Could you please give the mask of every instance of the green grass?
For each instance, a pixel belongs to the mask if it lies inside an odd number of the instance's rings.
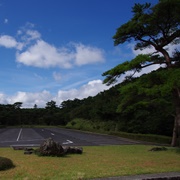
[[[174,148],[170,148],[166,151],[155,152],[149,151],[153,146],[137,145],[124,145],[120,146],[100,146],[84,147],[84,151],[82,155],[69,155],[65,157],[40,157],[34,154],[30,155],[24,155],[22,150],[15,150],[8,148],[0,148],[0,156],[9,158],[14,162],[15,168],[4,171],[0,171],[0,179],[21,180],[39,180],[37,179],[43,180],[47,179],[56,180],[73,180],[88,179],[102,177],[107,177],[129,175],[166,172],[180,172],[180,151]]]

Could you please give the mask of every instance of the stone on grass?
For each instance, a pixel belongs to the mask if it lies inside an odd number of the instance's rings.
[[[42,156],[61,156],[69,154],[82,154],[83,152],[83,148],[81,147],[75,147],[61,146],[60,143],[56,142],[51,138],[46,139],[43,143],[42,143],[38,149],[34,151],[35,153],[36,154]],[[27,150],[26,153],[28,154]]]
[[[43,142],[40,146],[39,150],[38,150],[40,155],[45,156],[60,156],[64,155],[64,150],[62,146],[58,143],[53,140],[52,138],[49,138]]]
[[[164,147],[154,147],[149,150],[150,151],[166,151],[168,149]]]
[[[25,155],[29,155],[34,153],[34,149],[32,148],[28,148],[28,147],[23,150],[25,150],[24,153]]]
[[[63,146],[63,148],[66,154],[82,154],[83,152],[83,148],[81,147],[69,147]]]

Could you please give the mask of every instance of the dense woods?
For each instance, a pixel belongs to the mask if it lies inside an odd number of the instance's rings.
[[[160,69],[159,71],[155,71],[149,74],[124,82],[113,87],[108,90],[101,92],[95,96],[86,98],[81,100],[77,99],[64,101],[59,106],[53,101],[47,102],[45,108],[38,108],[35,104],[34,108],[28,109],[21,108],[22,103],[20,102],[10,105],[0,105],[0,122],[1,126],[28,125],[66,125],[69,123],[75,123],[74,119],[82,119],[87,122],[87,127],[90,121],[94,129],[100,129],[108,131],[121,131],[133,133],[158,134],[171,136],[174,122],[174,110],[173,103],[171,99],[171,92],[168,92],[167,87],[164,87],[164,91],[161,91],[158,87],[163,85],[163,80],[164,70]],[[177,69],[176,73],[173,73],[173,76],[169,74],[169,78],[177,77],[180,76],[180,69]],[[139,86],[143,81],[147,81],[147,79],[151,79],[152,82],[146,83],[146,87]],[[151,87],[156,86],[156,93],[150,92]],[[149,90],[149,95],[143,93],[142,88],[146,88],[147,92]]]
[[[126,61],[107,71],[102,74],[105,76],[104,83],[111,84],[117,80],[122,74],[128,73],[130,74],[126,74],[126,79],[132,79],[135,73],[140,71],[145,68],[149,67],[153,68],[153,65],[163,65],[165,70],[163,73],[156,75],[157,79],[163,78],[163,85],[153,86],[157,84],[147,77],[146,81],[142,81],[139,85],[142,86],[140,94],[150,95],[149,94],[155,95],[159,92],[171,92],[171,95],[169,94],[173,102],[175,112],[174,115],[174,120],[173,135],[172,139],[171,146],[175,146],[180,144],[180,80],[179,76],[176,76],[177,68],[180,68],[179,50],[171,49],[175,52],[170,52],[169,49],[172,45],[179,44],[180,36],[180,19],[179,15],[180,11],[180,0],[159,0],[159,4],[153,5],[149,3],[142,4],[136,3],[132,9],[133,17],[129,21],[122,25],[117,29],[116,33],[113,37],[115,46],[128,42],[128,43],[132,41],[135,43],[134,48],[136,50],[141,50],[148,49],[153,51],[151,53],[141,54],[137,56],[133,59],[129,61]],[[152,85],[151,90],[146,87],[146,83]],[[166,108],[170,108],[167,104]]]

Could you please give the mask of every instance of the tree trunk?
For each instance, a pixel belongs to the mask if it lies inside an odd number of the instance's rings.
[[[173,92],[174,102],[176,112],[174,113],[176,113],[174,122],[173,135],[171,145],[171,146],[175,147],[173,146],[180,146],[180,90],[179,88],[175,88]]]
[[[167,68],[171,68],[172,66],[171,59],[168,52],[164,49],[161,47],[158,46],[154,48],[161,53],[162,53],[162,54],[164,57],[166,61]]]
[[[174,104],[175,110],[175,114],[174,125],[172,139],[171,146],[180,146],[180,91],[179,87],[175,87],[173,91]],[[156,50],[160,51],[163,55],[166,61],[167,67],[169,69],[173,68],[172,67],[171,59],[168,52],[164,49],[162,48],[156,47]]]
[[[172,139],[171,144],[172,147],[175,147],[177,143],[177,133],[178,135],[177,130],[177,117],[175,116],[174,124],[173,131]]]

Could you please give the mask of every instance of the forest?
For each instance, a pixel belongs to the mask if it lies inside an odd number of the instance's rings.
[[[13,104],[0,105],[0,126],[33,125],[59,125],[63,126],[70,125],[74,125],[80,120],[86,121],[88,126],[91,121],[92,127],[88,127],[91,129],[110,131],[120,131],[132,133],[150,134],[154,134],[172,136],[172,133],[174,121],[174,109],[173,104],[171,101],[171,93],[166,90],[164,92],[157,88],[163,85],[164,81],[163,77],[165,70],[161,69],[131,80],[128,80],[114,86],[108,90],[101,92],[95,96],[86,98],[81,100],[77,99],[64,101],[58,106],[55,101],[46,102],[46,108],[38,108],[35,104],[34,108],[29,109],[21,108],[22,102],[17,102]],[[156,93],[149,92],[149,95],[142,93],[139,85],[143,82],[147,82],[147,78],[152,80],[145,84],[146,88],[149,89],[156,86]],[[169,78],[178,77],[180,76],[180,69],[177,67],[175,74],[173,70],[172,75],[169,75]]]

